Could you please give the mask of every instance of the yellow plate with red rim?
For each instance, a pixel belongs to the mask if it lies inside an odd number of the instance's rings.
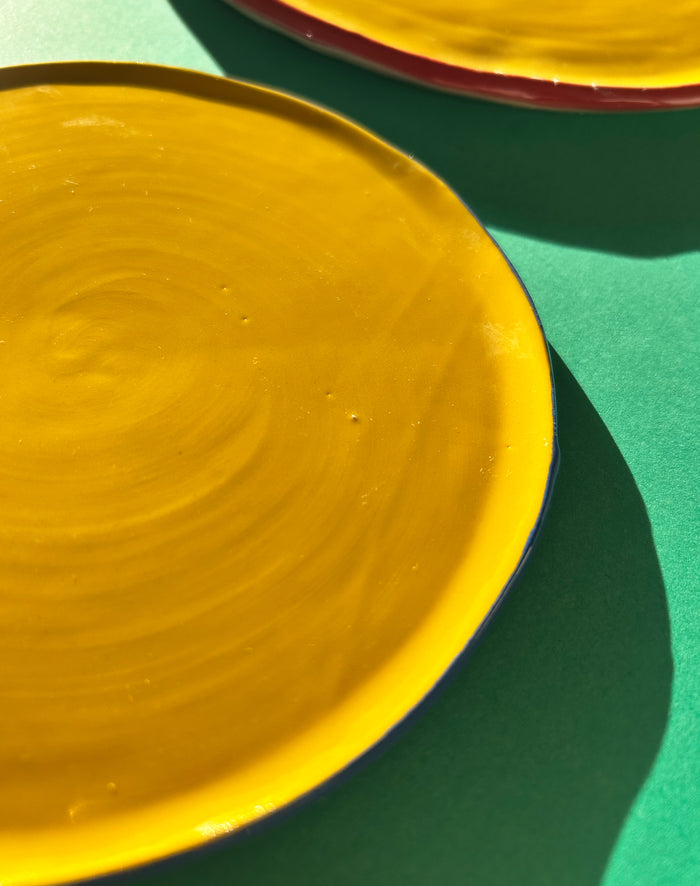
[[[57,883],[132,867],[236,831],[306,796],[363,755],[417,707],[482,628],[528,554],[550,493],[556,459],[551,378],[546,344],[533,307],[506,259],[455,194],[425,168],[354,124],[308,103],[259,87],[181,70],[120,63],[63,63],[6,69],[0,73],[1,169],[0,394],[0,693],[4,724],[0,734],[0,882],[5,886]]]
[[[367,0],[226,0],[238,9],[319,49],[355,60],[366,65],[439,88],[510,103],[573,110],[633,110],[700,106],[700,0],[673,5],[657,0],[595,0],[583,4],[565,0],[539,0],[528,3],[515,0]]]

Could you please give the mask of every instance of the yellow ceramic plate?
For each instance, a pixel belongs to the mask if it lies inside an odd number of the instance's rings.
[[[700,104],[700,0],[686,0],[675,4],[657,0],[588,0],[584,3],[567,0],[339,0],[228,0],[232,5],[318,48],[352,58],[365,64],[442,88],[509,102],[567,109],[623,109],[680,107]]]
[[[533,308],[503,256],[457,197],[427,170],[367,132],[331,113],[265,89],[185,71],[125,64],[79,63],[10,69],[0,73],[0,230],[0,705],[0,881],[4,886],[60,882],[123,868],[186,849],[264,817],[315,789],[380,740],[421,701],[479,630],[521,564],[550,490],[554,445],[549,355]]]

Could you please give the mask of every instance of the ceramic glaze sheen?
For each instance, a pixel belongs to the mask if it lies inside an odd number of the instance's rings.
[[[322,21],[401,51],[467,69],[574,84],[631,87],[671,87],[700,82],[700,0],[687,0],[671,4],[653,0],[641,3],[630,0],[595,0],[583,4],[569,0],[540,0],[533,4],[518,0],[395,0],[294,0],[293,8]],[[240,0],[241,4],[264,12],[286,4]]]
[[[547,350],[531,305],[501,253],[454,194],[423,167],[343,119],[271,91],[190,73],[127,65],[77,65],[17,69],[2,74],[0,245],[0,704],[0,880],[3,886],[61,881],[134,865],[230,832],[302,796],[362,754],[417,704],[473,636],[521,560],[547,488],[554,440]]]

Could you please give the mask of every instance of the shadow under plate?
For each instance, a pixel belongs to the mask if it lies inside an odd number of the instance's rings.
[[[419,720],[385,753],[378,755],[335,790],[256,831],[246,840],[221,841],[209,852],[197,852],[131,875],[128,882],[142,886],[225,886],[318,886],[331,882],[339,886],[442,883],[448,886],[504,886],[597,886],[631,806],[655,759],[667,722],[673,668],[665,590],[645,507],[626,463],[597,413],[561,359],[553,352],[562,463],[550,513],[523,576],[471,658]]]

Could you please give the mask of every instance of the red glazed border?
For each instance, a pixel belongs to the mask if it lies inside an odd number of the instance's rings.
[[[311,16],[279,0],[225,0],[231,5],[261,22],[279,29],[323,51],[357,60],[368,66],[445,90],[512,104],[563,110],[593,111],[604,110],[617,111],[674,109],[700,106],[700,83],[668,87],[624,87],[575,84],[496,73],[465,68],[396,49]]]

